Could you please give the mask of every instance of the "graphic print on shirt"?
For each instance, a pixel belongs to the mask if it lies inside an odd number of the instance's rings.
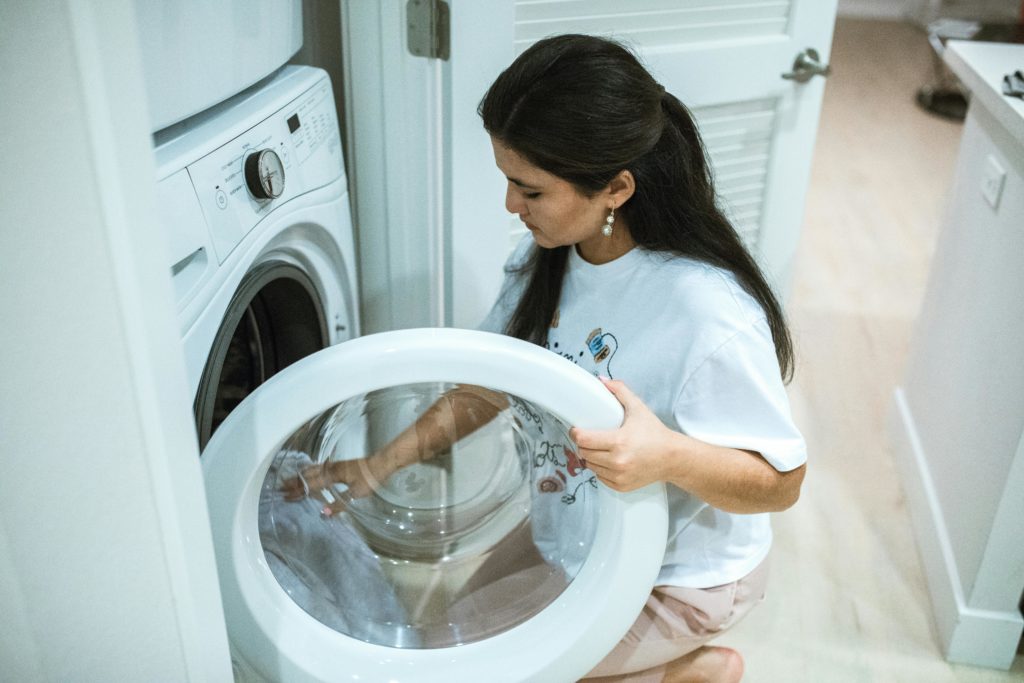
[[[605,332],[599,327],[592,330],[575,353],[566,351],[559,341],[555,332],[558,328],[559,316],[559,310],[555,311],[544,347],[568,360],[589,370],[596,376],[603,376],[611,379],[615,378],[612,368],[612,360],[618,349],[618,339],[611,332]]]
[[[530,404],[514,396],[509,396],[517,416],[514,418],[517,425],[522,429],[524,420],[529,427],[529,430],[543,434],[544,430],[543,420],[540,414],[535,411]]]
[[[597,488],[596,476],[585,471],[585,465],[574,450],[564,444],[542,441],[538,443],[533,465],[538,470],[536,480],[539,494],[561,494],[561,502],[567,505],[574,504],[580,494],[590,488]]]
[[[614,379],[611,367],[612,359],[618,349],[618,339],[610,333],[603,333],[600,327],[591,332],[586,341],[586,346],[592,357],[595,366],[592,371],[595,375],[604,376],[610,379]]]
[[[572,505],[590,489],[597,489],[597,478],[588,469],[571,445],[538,438],[534,460],[534,479],[539,495],[560,495],[561,502],[566,505]],[[577,338],[575,343],[563,345],[559,338],[565,330],[560,329],[560,309],[556,309],[551,321],[544,347],[598,376],[614,378],[612,362],[618,348],[618,340],[615,335],[598,327],[590,331],[585,338]],[[517,410],[524,419],[528,419],[529,407],[516,405]],[[542,421],[533,416],[531,427],[541,427]]]
[[[571,446],[559,441],[555,442],[545,437],[545,418],[529,403],[514,396],[509,396],[514,412],[513,418],[516,425],[526,434],[532,437],[534,445],[533,468],[533,478],[539,494],[561,494],[561,502],[567,505],[573,504],[582,491],[588,488],[596,488],[596,477],[586,469],[586,465]],[[553,429],[555,436],[565,427]]]

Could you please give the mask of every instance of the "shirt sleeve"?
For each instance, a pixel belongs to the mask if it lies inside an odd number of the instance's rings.
[[[686,434],[711,444],[758,452],[779,472],[795,469],[807,461],[806,447],[803,437],[793,421],[788,398],[782,381],[770,331],[765,319],[761,318],[737,331],[708,356],[685,381],[675,405],[674,416],[681,430]]]

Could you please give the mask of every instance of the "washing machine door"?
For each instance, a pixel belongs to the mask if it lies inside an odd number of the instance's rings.
[[[572,426],[605,429],[621,424],[622,407],[597,379],[567,360],[534,345],[492,333],[433,328],[370,335],[317,352],[282,371],[244,400],[226,419],[207,446],[202,462],[229,637],[238,675],[272,681],[572,681],[585,675],[622,637],[640,611],[660,568],[668,526],[663,485],[623,494],[601,485],[578,457],[567,430]]]

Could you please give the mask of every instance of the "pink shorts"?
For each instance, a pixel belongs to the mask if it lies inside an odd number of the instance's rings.
[[[587,676],[594,677],[615,676],[613,680],[634,683],[661,683],[665,672],[664,665],[693,651],[730,629],[764,598],[768,575],[768,559],[738,581],[719,586],[701,589],[670,586],[656,586],[652,591],[641,613],[623,639]]]

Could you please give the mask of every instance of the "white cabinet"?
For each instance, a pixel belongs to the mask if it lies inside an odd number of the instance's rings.
[[[1003,74],[1024,66],[1024,46],[958,42],[950,44],[944,59],[972,92],[953,184],[903,384],[895,392],[893,429],[897,444],[896,455],[928,581],[939,637],[949,660],[1001,668],[1010,667],[1023,627],[1019,605],[1024,584],[1024,315],[1024,102],[1003,96],[998,90]]]

